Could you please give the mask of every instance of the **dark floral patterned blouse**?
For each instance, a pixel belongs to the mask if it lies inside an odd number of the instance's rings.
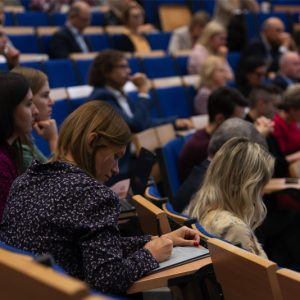
[[[119,201],[117,197],[111,190],[94,179],[75,166],[61,161],[43,164],[36,162],[23,174],[15,180],[11,189],[0,228],[0,240],[9,245],[38,254],[51,253],[56,263],[63,267],[69,274],[85,281],[102,292],[123,293],[133,283],[145,274],[159,265],[151,255],[149,251],[143,248],[144,244],[150,240],[151,236],[131,237],[127,238],[121,237],[118,229]]]

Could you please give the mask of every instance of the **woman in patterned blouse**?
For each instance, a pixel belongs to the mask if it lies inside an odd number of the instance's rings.
[[[205,229],[212,234],[224,239],[249,251],[263,257],[267,256],[255,237],[254,231],[262,222],[266,215],[266,209],[262,199],[262,190],[272,176],[274,163],[274,159],[263,146],[252,142],[245,138],[232,138],[221,147],[214,157],[207,171],[205,179],[202,188],[197,192],[188,208],[189,216],[196,217]]]
[[[98,100],[86,103],[75,111],[66,119],[61,128],[57,150],[49,162],[45,164],[35,163],[21,176],[14,182],[0,229],[0,240],[12,246],[39,254],[46,253],[51,253],[56,262],[60,265],[71,275],[88,282],[91,286],[104,292],[119,293],[125,292],[130,285],[170,256],[173,245],[192,245],[199,243],[199,234],[195,231],[185,227],[160,237],[143,236],[137,237],[121,237],[118,228],[119,200],[116,194],[102,183],[106,181],[112,176],[118,173],[118,160],[124,154],[126,146],[131,137],[130,131],[124,120],[114,110],[109,104]]]

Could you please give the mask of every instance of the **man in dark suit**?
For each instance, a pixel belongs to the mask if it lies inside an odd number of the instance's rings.
[[[274,84],[279,87],[283,90],[286,90],[287,87],[292,84],[299,83],[300,77],[300,57],[298,53],[296,52],[288,51],[282,55],[280,59],[279,64],[280,67],[279,72],[275,79],[273,80],[273,84]]]
[[[294,46],[294,43],[289,33],[285,32],[285,28],[283,22],[279,18],[273,17],[269,17],[262,25],[262,29],[259,37],[251,41],[242,52],[239,64],[239,68],[243,68],[243,63],[248,56],[257,56],[262,57],[266,60],[268,67],[268,72],[277,72],[279,59],[282,53],[286,52],[290,48]]]
[[[74,3],[71,7],[68,14],[68,18],[66,24],[59,31],[55,33],[50,43],[49,50],[49,54],[50,58],[68,58],[71,53],[81,52],[86,53],[92,51],[92,47],[91,44],[87,38],[83,36],[83,32],[86,27],[90,25],[91,15],[91,10],[89,5],[83,1],[79,1]]]

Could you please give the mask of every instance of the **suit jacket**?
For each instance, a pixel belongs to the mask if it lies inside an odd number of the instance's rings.
[[[128,103],[133,114],[133,118],[131,118],[127,115],[119,104],[114,94],[110,91],[104,87],[96,87],[92,92],[89,98],[91,100],[101,100],[105,101],[113,106],[116,110],[123,118],[126,122],[133,133],[136,133],[152,127],[167,123],[174,122],[176,117],[159,118],[155,119],[150,117],[150,110],[153,103],[152,99],[146,98],[148,97],[138,96],[138,101],[136,102],[132,99],[128,97],[127,98]]]
[[[298,83],[300,82],[295,82],[279,74],[279,75],[276,76],[272,83],[277,86],[281,88],[282,90],[286,90],[289,85],[294,83]]]
[[[63,26],[58,32],[56,32],[50,42],[49,49],[49,54],[50,58],[68,58],[68,56],[72,53],[78,52],[82,52],[82,51],[75,38],[71,31],[67,26]],[[92,46],[88,38],[84,36],[84,39],[89,50],[89,51],[93,51]]]
[[[178,212],[182,212],[189,204],[193,196],[201,187],[203,183],[205,175],[210,163],[210,161],[206,159],[206,160],[201,163],[201,164],[194,166],[190,174],[180,187],[178,191],[174,197],[170,199],[170,201],[174,209]]]

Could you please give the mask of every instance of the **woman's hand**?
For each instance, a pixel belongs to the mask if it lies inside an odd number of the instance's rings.
[[[161,237],[165,237],[171,240],[172,240],[174,246],[199,246],[200,240],[200,235],[198,231],[193,229],[191,229],[185,226],[184,226],[180,228],[167,234],[165,234]]]
[[[43,138],[48,141],[51,151],[54,151],[57,145],[58,137],[58,131],[56,123],[57,122],[53,119],[49,119],[51,120],[45,120],[34,123],[33,127],[37,134]]]
[[[161,237],[157,237],[145,244],[144,248],[150,251],[151,255],[155,258],[157,262],[162,262],[166,260],[171,256],[173,247],[173,243],[171,239],[163,236]]]

